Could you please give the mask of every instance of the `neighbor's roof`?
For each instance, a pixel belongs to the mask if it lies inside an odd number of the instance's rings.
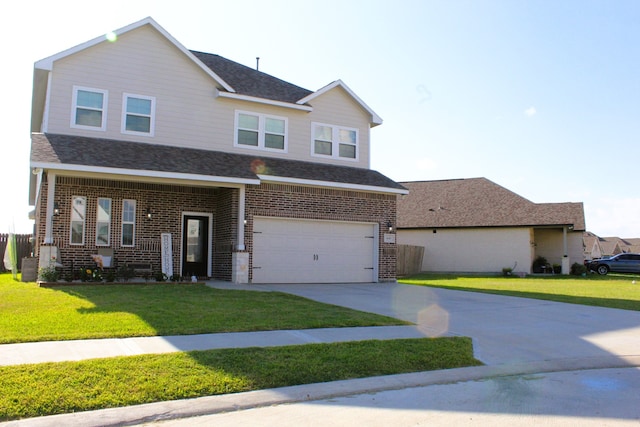
[[[283,159],[152,144],[64,135],[32,133],[31,167],[78,173],[107,173],[116,175],[145,177],[152,180],[156,178],[169,178],[218,183],[258,184],[262,181],[305,184],[396,194],[406,193],[406,189],[396,182],[374,170]]]
[[[403,182],[399,183],[409,190],[409,194],[398,199],[397,209],[398,215],[398,228],[444,228],[489,227],[547,226],[564,225],[573,226],[576,231],[585,231],[584,211],[582,203],[534,203],[503,187],[485,178],[472,178],[435,181]]]

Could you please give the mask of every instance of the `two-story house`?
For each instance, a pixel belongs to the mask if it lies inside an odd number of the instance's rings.
[[[408,192],[399,184],[370,168],[370,130],[383,120],[342,81],[336,81],[316,91],[307,90],[219,56],[187,50],[150,17],[34,63],[30,201],[35,206],[36,247],[41,267],[56,263],[65,273],[92,263],[98,253],[114,265],[149,264],[154,271],[246,283],[306,282],[310,283],[394,281],[396,260],[395,236],[396,196]]]

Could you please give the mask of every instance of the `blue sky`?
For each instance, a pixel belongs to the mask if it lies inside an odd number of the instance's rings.
[[[33,62],[149,16],[188,48],[218,54],[252,67],[260,56],[260,70],[314,91],[339,78],[385,120],[372,131],[372,167],[397,181],[485,177],[534,202],[584,202],[587,229],[601,236],[640,237],[640,189],[637,184],[640,156],[640,1],[596,1],[506,0],[484,1],[331,0],[267,1],[100,1],[24,1],[13,6],[16,12],[0,17],[4,34],[0,106],[2,113],[2,151],[5,163],[0,169],[4,195],[0,217],[0,231],[30,232],[28,193],[29,126]]]

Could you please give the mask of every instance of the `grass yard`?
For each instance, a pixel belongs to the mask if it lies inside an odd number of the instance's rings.
[[[39,341],[163,335],[184,335],[205,333],[338,327],[397,325],[406,323],[396,319],[316,302],[284,293],[213,289],[201,284],[100,285],[81,285],[41,288],[34,283],[15,282],[10,274],[0,274],[0,343],[32,342]]]
[[[640,275],[610,274],[606,276],[600,276],[591,274],[586,276],[528,276],[524,278],[495,276],[463,276],[444,274],[426,274],[426,273],[400,279],[400,283],[425,286],[430,286],[456,290],[480,292],[546,300],[587,305],[640,311]]]
[[[229,349],[90,360],[86,361],[0,367],[0,421],[154,402],[189,398],[295,385],[402,373],[481,365],[473,356],[472,343],[468,337],[432,338],[382,341],[366,341],[265,348]]]

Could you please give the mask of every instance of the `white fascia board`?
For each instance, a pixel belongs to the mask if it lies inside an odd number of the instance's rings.
[[[61,175],[71,172],[69,175],[78,176],[78,174],[91,175],[117,175],[123,177],[130,177],[149,178],[172,181],[187,181],[212,184],[221,183],[219,184],[252,185],[260,185],[260,179],[241,178],[192,174],[163,172],[161,171],[137,170],[102,167],[92,167],[81,165],[33,162],[29,165],[33,169],[39,169],[56,171],[56,174]]]
[[[381,117],[376,114],[372,109],[345,84],[340,80],[336,80],[304,98],[300,99],[296,104],[304,104],[325,93],[339,86],[343,88],[356,102],[360,104],[362,108],[366,110],[371,116],[371,121],[372,127],[382,124],[383,121]]]
[[[231,93],[227,92],[217,91],[217,96],[222,98],[226,98],[257,103],[280,107],[298,110],[302,111],[309,112],[313,111],[313,107],[304,105],[295,104],[279,101],[245,95],[241,95],[236,93]]]
[[[334,182],[315,180],[310,180],[295,178],[283,177],[267,175],[258,175],[258,176],[262,182],[267,182],[289,184],[319,187],[327,187],[339,189],[381,193],[398,194],[402,195],[410,193],[405,189],[401,189],[355,184],[348,183]]]
[[[154,28],[186,55],[206,73],[229,92],[236,92],[233,88],[220,77],[198,59],[185,47],[172,36],[151,17],[148,17],[114,31],[113,34],[119,36],[128,32],[146,25],[150,25]],[[109,43],[105,36],[103,35],[56,54],[40,60],[36,62],[34,68],[51,71],[53,67],[53,63],[57,60],[76,53],[103,42]]]

